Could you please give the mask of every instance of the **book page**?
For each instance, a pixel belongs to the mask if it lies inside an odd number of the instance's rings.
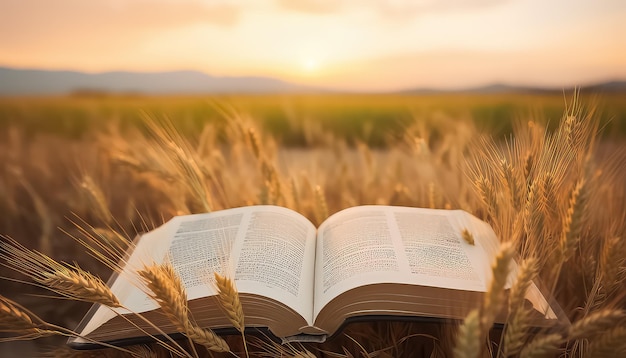
[[[315,251],[316,229],[314,225],[302,215],[286,208],[270,206],[263,206],[261,210],[252,211],[244,219],[243,228],[233,250],[233,264],[234,276],[238,289],[242,292],[254,293],[274,299],[287,305],[297,312],[309,322],[312,322],[313,303],[313,286]]]
[[[483,248],[481,239],[477,239],[476,245],[470,245],[462,239],[461,234],[466,218],[458,211],[382,206],[363,206],[344,210],[332,216],[319,227],[316,258],[315,305],[315,317],[326,303],[338,295],[353,288],[369,284],[384,283],[410,284],[473,291],[486,291],[487,276],[491,262]],[[486,240],[493,240],[495,236]]]
[[[217,294],[213,282],[215,272],[231,277],[240,292],[263,295],[283,303],[302,315],[308,321],[312,321],[313,299],[313,269],[315,250],[315,227],[304,217],[289,209],[272,206],[252,206],[210,213],[175,217],[161,227],[142,236],[128,260],[123,273],[113,282],[112,289],[124,306],[132,312],[145,312],[159,307],[150,297],[135,273],[146,265],[159,264],[169,260],[185,286],[189,300]],[[115,316],[115,312],[105,307],[100,307],[81,333],[86,334]],[[120,313],[129,313],[124,309],[115,309]]]

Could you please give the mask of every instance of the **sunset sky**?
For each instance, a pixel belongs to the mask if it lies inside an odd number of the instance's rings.
[[[139,71],[199,70],[211,75],[226,76],[270,76],[293,82],[337,89],[372,91],[392,90],[413,87],[457,88],[498,82],[513,84],[563,86],[615,79],[626,79],[626,0],[267,0],[0,0],[0,66],[98,72],[116,70]]]

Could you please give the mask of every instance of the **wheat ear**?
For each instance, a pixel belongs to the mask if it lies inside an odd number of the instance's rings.
[[[530,313],[526,310],[518,310],[506,321],[506,330],[504,333],[502,348],[504,358],[517,354],[524,346],[528,337],[527,338],[528,326],[528,318],[527,314]]]
[[[521,201],[520,196],[520,186],[518,178],[515,172],[512,164],[506,159],[502,158],[500,161],[500,165],[502,170],[502,180],[504,185],[507,189],[510,195],[511,201],[516,209],[519,209]]]
[[[261,157],[261,149],[260,140],[258,135],[254,128],[250,127],[247,132],[250,145],[250,147],[255,157],[258,161]]]
[[[586,182],[584,177],[578,180],[570,195],[568,206],[562,225],[562,229],[558,247],[560,256],[558,263],[554,271],[554,277],[550,293],[554,294],[563,264],[569,260],[574,255],[580,239],[580,234],[582,227],[583,216],[586,204]]]
[[[245,330],[244,315],[239,295],[234,283],[230,278],[223,276],[214,271],[214,275],[218,292],[218,297],[223,308],[232,325],[241,333],[245,351],[247,357],[249,356],[244,331]]]
[[[143,345],[137,345],[139,346],[134,346],[129,348],[130,351],[139,358],[158,358],[158,354],[147,346]]]
[[[324,191],[321,186],[317,185],[315,188],[315,215],[318,223],[322,223],[328,216],[328,207],[325,196]]]
[[[510,269],[510,265],[515,251],[510,241],[502,244],[499,253],[498,253],[492,266],[492,270],[493,276],[489,288],[484,297],[484,301],[481,310],[481,330],[486,333],[492,326],[496,316],[500,312],[504,299],[504,288],[506,284]]]
[[[530,258],[523,261],[520,265],[519,271],[515,282],[511,288],[509,296],[509,317],[503,339],[503,346],[504,356],[507,357],[518,353],[525,343],[525,338],[528,328],[528,310],[524,309],[523,305],[525,298],[526,292],[530,286],[532,280],[537,274],[538,266],[535,258]]]
[[[557,350],[559,345],[562,343],[563,339],[560,334],[553,333],[553,334],[538,336],[527,344],[521,351],[520,358],[535,358],[544,357],[552,353]]]
[[[482,337],[480,326],[479,311],[475,309],[470,312],[466,317],[464,321],[460,326],[453,351],[455,358],[477,358],[480,351],[481,336]]]
[[[85,175],[81,183],[80,182],[80,187],[86,195],[88,199],[91,209],[93,209],[99,219],[108,224],[112,222],[113,218],[106,199],[104,194],[102,190],[95,182],[91,176]]]
[[[564,219],[560,243],[560,250],[563,263],[568,260],[573,254],[578,243],[582,225],[582,220],[586,201],[585,182],[584,178],[578,181],[575,186],[570,195],[568,208]]]
[[[542,198],[543,196],[542,191],[541,178],[536,178],[532,182],[528,191],[527,198],[523,214],[524,214],[524,231],[531,242],[541,242],[543,239],[543,227],[544,229],[543,221],[544,217],[543,216]]]
[[[600,262],[601,282],[605,293],[610,294],[618,285],[620,281],[619,278],[620,268],[623,267],[623,261],[622,250],[620,250],[620,245],[622,241],[619,237],[615,237],[606,240],[605,239],[600,256]]]
[[[218,297],[231,323],[239,332],[243,332],[245,327],[244,319],[244,315],[238,292],[232,280],[215,272],[214,275],[218,291]]]
[[[604,332],[590,343],[586,352],[585,353],[585,357],[590,358],[597,358],[622,357],[626,354],[626,327],[618,326]]]
[[[45,285],[54,291],[62,295],[72,299],[80,300],[102,304],[114,308],[121,307],[121,303],[106,284],[99,278],[75,266],[76,271],[64,268],[57,271],[40,281]]]
[[[592,313],[585,317],[575,322],[570,328],[568,336],[569,339],[574,339],[585,338],[591,335],[597,334],[600,331],[614,325],[626,315],[624,311],[617,309],[604,309]]]
[[[532,257],[521,262],[515,282],[511,288],[509,298],[509,312],[515,312],[521,308],[525,298],[526,292],[530,286],[533,280],[536,276],[538,272],[538,260]]]
[[[152,297],[159,305],[163,312],[174,325],[180,331],[196,343],[206,346],[210,350],[218,352],[230,352],[228,344],[211,330],[201,328],[192,323],[189,316],[186,291],[180,279],[173,269],[171,265],[167,264],[157,265],[147,266],[138,273],[152,293]]]
[[[428,185],[428,192],[429,204],[429,208],[434,209],[436,208],[436,193],[435,186],[434,182],[429,182]]]
[[[6,266],[29,277],[39,284],[56,293],[69,299],[102,304],[111,307],[121,307],[120,302],[107,285],[98,277],[76,266],[60,263],[46,255],[28,249],[11,238],[4,237],[5,240],[0,241],[0,259],[6,260]]]
[[[38,325],[33,322],[29,314],[13,301],[5,297],[0,295],[0,332],[18,332],[24,334],[35,334],[39,332]]]
[[[462,237],[464,240],[466,242],[471,245],[475,245],[475,242],[473,234],[466,228],[464,228],[461,233]]]
[[[494,187],[491,182],[487,177],[481,175],[475,180],[474,185],[484,205],[486,205],[488,212],[494,220],[497,216],[499,211],[499,206],[497,193],[493,189]]]

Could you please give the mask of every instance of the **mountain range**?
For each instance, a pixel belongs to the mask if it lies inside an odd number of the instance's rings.
[[[199,71],[139,72],[119,72],[88,73],[73,71],[59,71],[32,69],[20,69],[0,67],[0,96],[25,95],[90,94],[114,93],[131,94],[235,94],[243,93],[252,94],[287,93],[332,93],[331,90],[292,83],[269,77],[227,77],[211,76]],[[492,84],[485,86],[481,86],[451,90],[445,90],[426,88],[415,88],[396,91],[401,94],[431,94],[452,92],[489,94],[500,93],[545,93],[560,92],[571,89],[567,87],[535,87],[500,84]],[[626,81],[609,81],[578,86],[583,90],[605,93],[610,92],[626,92]]]
[[[223,77],[211,76],[198,71],[140,72],[125,72],[121,71],[97,73],[88,73],[73,71],[55,71],[31,69],[16,69],[0,67],[0,95],[41,95],[79,93],[169,94],[234,93],[287,93],[310,92],[316,89],[266,77]]]

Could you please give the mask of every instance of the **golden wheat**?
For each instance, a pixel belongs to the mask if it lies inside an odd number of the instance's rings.
[[[569,330],[568,336],[570,339],[587,338],[588,336],[597,334],[608,327],[616,325],[621,320],[625,317],[625,312],[617,309],[604,309],[599,311],[594,312],[572,324]]]
[[[81,300],[102,304],[113,308],[122,307],[116,296],[112,293],[109,287],[99,278],[76,267],[76,270],[63,269],[59,269],[54,273],[39,281],[52,290],[62,295],[72,299]]]
[[[317,185],[315,188],[315,216],[318,224],[323,222],[327,218],[329,214],[328,209],[328,205],[326,200],[324,191],[321,186]]]
[[[80,186],[89,203],[89,207],[93,209],[93,211],[98,219],[102,220],[105,224],[109,224],[112,222],[113,218],[106,199],[105,195],[101,189],[101,187],[95,183],[94,179],[90,175],[85,175],[81,181]]]
[[[620,237],[613,237],[604,241],[600,255],[600,259],[599,263],[600,269],[599,271],[601,276],[600,279],[605,293],[610,294],[618,286],[620,282],[619,278],[620,272],[624,266],[623,261],[624,263],[623,251],[619,249],[622,245],[623,241]]]
[[[244,315],[238,292],[232,280],[215,272],[214,275],[215,280],[218,291],[218,297],[223,308],[232,325],[240,332],[243,332],[245,326],[244,319]]]
[[[112,258],[105,265],[114,269],[125,248],[127,232],[145,231],[177,213],[189,213],[262,203],[290,206],[317,222],[348,206],[373,203],[431,207],[462,208],[490,222],[498,236],[519,246],[521,257],[537,257],[536,270],[555,287],[552,291],[571,317],[584,316],[568,330],[558,333],[539,332],[531,337],[523,296],[531,276],[521,263],[519,277],[509,293],[509,314],[500,348],[485,338],[497,309],[505,305],[501,287],[505,275],[496,274],[481,309],[466,318],[454,344],[445,342],[445,328],[437,331],[440,346],[463,356],[475,356],[474,352],[534,357],[547,354],[603,356],[606,347],[617,355],[624,332],[610,327],[623,323],[614,307],[623,307],[626,300],[624,293],[626,218],[624,207],[624,172],[621,164],[626,156],[621,143],[609,144],[604,152],[596,152],[598,114],[585,112],[575,96],[556,130],[548,129],[534,118],[524,118],[506,144],[495,140],[476,141],[477,133],[459,133],[456,122],[416,117],[398,141],[390,140],[383,151],[361,142],[338,138],[317,121],[303,121],[291,115],[289,125],[301,129],[307,143],[316,143],[302,152],[275,145],[275,138],[254,122],[237,113],[227,113],[225,125],[206,124],[198,136],[185,137],[174,127],[188,122],[150,119],[148,134],[113,123],[109,135],[97,134],[102,156],[97,166],[90,162],[88,152],[96,147],[86,140],[75,142],[79,150],[57,158],[44,149],[38,164],[23,158],[40,144],[13,138],[1,143],[0,158],[7,164],[0,172],[0,207],[5,215],[3,227],[20,232],[31,226],[42,234],[39,250],[54,257],[62,244],[52,240],[51,227],[61,226],[64,232],[76,236],[76,230],[94,237],[90,253],[100,259],[98,251]],[[4,239],[0,251],[2,263],[73,300],[98,300],[115,307],[119,303],[109,296],[104,282],[75,265],[68,265],[24,248],[9,249]],[[402,353],[400,347],[407,347],[404,356],[411,356],[412,340],[397,337],[415,337],[414,332],[397,333],[381,322],[382,331],[363,328],[356,330],[357,343],[343,336],[337,344],[310,345],[321,355],[350,356],[369,354],[384,357]],[[186,294],[173,270],[165,269],[161,273],[174,293],[161,292],[163,303],[169,302],[176,327],[193,339],[209,346],[218,341],[211,331],[198,328],[187,309]],[[83,179],[82,200],[73,192],[49,190],[55,182],[54,173],[78,172]],[[62,223],[60,216],[67,211],[98,221],[84,231]],[[273,351],[259,356],[314,356],[301,346],[296,350]],[[111,219],[113,213],[129,213],[120,224]],[[460,172],[464,160],[471,161],[469,175]],[[480,142],[484,148],[467,146],[467,142]],[[12,327],[27,327],[27,321],[18,321]],[[430,342],[428,348],[433,355],[439,354]],[[78,171],[66,162],[81,163]],[[1,314],[16,314],[8,307]],[[108,189],[97,187],[94,177]],[[460,232],[465,241],[472,233]],[[22,193],[28,200],[21,203]]]
[[[5,265],[29,277],[38,283],[52,291],[70,299],[97,303],[116,308],[121,306],[117,298],[106,284],[98,277],[74,265],[61,264],[48,256],[28,249],[14,240],[6,237],[0,243],[0,258],[6,261]]]
[[[503,347],[504,356],[507,357],[518,353],[525,343],[528,329],[528,321],[530,310],[523,307],[527,291],[531,284],[532,280],[536,277],[538,268],[536,259],[532,258],[528,258],[520,264],[518,273],[515,282],[511,288],[509,294],[508,317],[506,327],[504,332]]]
[[[38,325],[33,322],[29,314],[12,300],[0,295],[0,332],[37,333],[39,330]]]
[[[540,358],[548,356],[552,354],[556,351],[563,340],[562,335],[555,333],[543,335],[538,335],[532,340],[521,350],[520,354],[520,358]]]
[[[484,301],[481,307],[480,317],[481,319],[481,331],[485,333],[490,329],[496,317],[500,312],[504,299],[504,289],[508,279],[512,260],[515,253],[512,243],[503,243],[498,253],[492,266],[492,278],[487,291],[484,297]]]
[[[514,312],[522,307],[525,299],[526,292],[535,278],[538,272],[538,262],[535,258],[531,257],[522,261],[519,266],[519,270],[515,281],[510,290],[509,297],[509,313]]]
[[[473,234],[466,228],[464,228],[461,233],[461,235],[465,242],[466,242],[471,245],[475,245],[475,242]]]
[[[603,332],[594,340],[589,345],[585,353],[585,357],[590,358],[602,358],[621,357],[626,355],[626,327],[621,326],[617,326]]]
[[[564,219],[560,243],[561,260],[565,262],[573,255],[580,238],[584,209],[586,201],[585,183],[585,179],[580,179],[571,192],[567,211]]]
[[[220,303],[233,327],[235,327],[241,334],[245,352],[247,358],[249,355],[244,329],[245,330],[245,319],[242,305],[239,296],[239,294],[233,281],[227,277],[223,276],[216,272],[213,273],[218,291],[218,296]]]
[[[176,327],[177,329],[195,342],[204,346],[213,351],[220,352],[229,352],[230,348],[226,342],[212,331],[208,329],[204,329],[197,326],[190,320],[187,304],[187,298],[185,289],[180,279],[171,265],[167,264],[147,266],[138,272],[152,293],[152,297],[159,305],[165,314]]]
[[[456,344],[454,348],[454,358],[477,358],[481,349],[482,338],[480,324],[481,326],[481,320],[479,314],[479,310],[472,310],[467,316],[459,328],[458,334],[456,338]]]

